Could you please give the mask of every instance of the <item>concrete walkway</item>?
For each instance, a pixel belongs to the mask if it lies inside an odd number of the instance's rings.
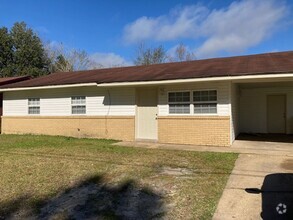
[[[155,149],[176,150],[196,151],[209,152],[231,152],[245,154],[273,155],[276,156],[286,156],[293,157],[293,143],[286,143],[270,142],[252,141],[240,140],[236,140],[231,147],[219,147],[207,146],[189,145],[167,144],[163,144],[152,142],[119,142],[113,145],[134,147],[149,148]]]
[[[217,152],[230,152],[241,153],[236,161],[235,166],[230,176],[215,213],[213,219],[217,220],[242,219],[261,219],[262,205],[262,194],[250,194],[245,191],[246,188],[262,188],[264,180],[267,175],[277,173],[293,173],[293,143],[282,143],[274,142],[256,141],[238,140],[230,147],[210,147],[204,146],[176,145],[138,142],[120,142],[119,145],[137,147],[177,150],[202,151]]]

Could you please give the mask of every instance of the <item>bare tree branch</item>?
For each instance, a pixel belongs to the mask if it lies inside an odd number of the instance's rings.
[[[71,49],[65,48],[63,44],[61,42],[60,44],[56,44],[52,45],[48,44],[46,46],[46,51],[51,62],[50,71],[53,72],[65,72],[83,70],[93,69],[98,68],[102,68],[103,66],[91,60],[86,51],[82,50]]]
[[[175,55],[173,56],[169,56],[168,58],[169,62],[179,62],[195,60],[196,58],[195,54],[191,51],[189,51],[187,47],[183,44],[182,43],[178,45],[175,51]]]
[[[145,48],[145,47],[144,43],[141,43],[138,47],[136,52],[136,56],[134,60],[134,64],[137,65],[149,65],[154,64],[161,63],[165,62],[166,58],[167,58],[165,49],[161,46],[154,48]]]

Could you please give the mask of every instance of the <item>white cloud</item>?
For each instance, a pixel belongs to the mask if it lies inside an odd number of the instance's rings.
[[[261,1],[253,0],[232,3],[227,9],[223,9],[216,11],[212,11],[207,18],[202,24],[202,34],[207,37],[207,39],[200,48],[198,48],[197,52],[199,56],[211,56],[220,51],[232,52],[233,53],[242,51],[250,47],[257,45],[271,35],[277,28],[280,22],[287,12],[285,5],[272,0]]]
[[[182,7],[178,7],[172,10],[168,15],[164,15],[154,18],[142,17],[138,19],[130,24],[126,25],[124,32],[124,39],[129,43],[133,43],[144,40],[149,39],[153,39],[161,41],[168,40],[174,40],[174,39],[190,37],[197,34],[195,33],[199,27],[197,22],[204,17],[208,11],[205,7],[198,5],[192,5],[190,6]]]
[[[90,55],[90,59],[95,63],[102,66],[103,67],[110,67],[121,66],[125,66],[134,65],[123,58],[123,57],[114,53],[100,53],[98,52]]]
[[[220,52],[234,53],[243,51],[248,48],[257,45],[271,35],[279,26],[281,21],[285,18],[288,13],[288,8],[283,1],[271,0],[245,0],[241,1],[236,1],[232,3],[226,8],[210,10],[206,7],[201,5],[194,5],[177,8],[173,10],[167,15],[163,15],[155,18],[141,17],[132,23],[127,25],[124,30],[124,38],[126,42],[133,43],[145,40],[168,41],[182,39],[203,39],[203,43],[200,47],[195,49],[195,52],[198,57],[208,57],[217,55]]]

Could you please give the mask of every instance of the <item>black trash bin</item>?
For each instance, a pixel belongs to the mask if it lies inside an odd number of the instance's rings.
[[[278,173],[276,174],[271,174],[266,176],[264,180],[262,188],[261,187],[262,193],[262,211],[261,215],[263,219],[278,219],[282,220],[284,219],[293,220],[293,173]]]
[[[249,193],[256,193],[254,194],[262,193],[262,210],[261,217],[265,220],[293,220],[293,173],[277,173],[275,174],[271,174],[266,176],[264,180],[263,185],[261,189],[249,188],[245,190]]]

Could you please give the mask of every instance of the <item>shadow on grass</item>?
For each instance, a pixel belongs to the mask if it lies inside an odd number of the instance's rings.
[[[51,198],[47,198],[40,200],[36,200],[30,195],[20,197],[4,203],[0,203],[0,219],[5,219],[9,218],[16,219],[30,218],[37,219],[150,219],[163,217],[165,213],[165,208],[162,196],[147,188],[139,188],[134,181],[129,181],[117,186],[110,186],[105,182],[101,176],[93,176],[79,183],[75,186],[67,189],[59,193],[55,196]]]

